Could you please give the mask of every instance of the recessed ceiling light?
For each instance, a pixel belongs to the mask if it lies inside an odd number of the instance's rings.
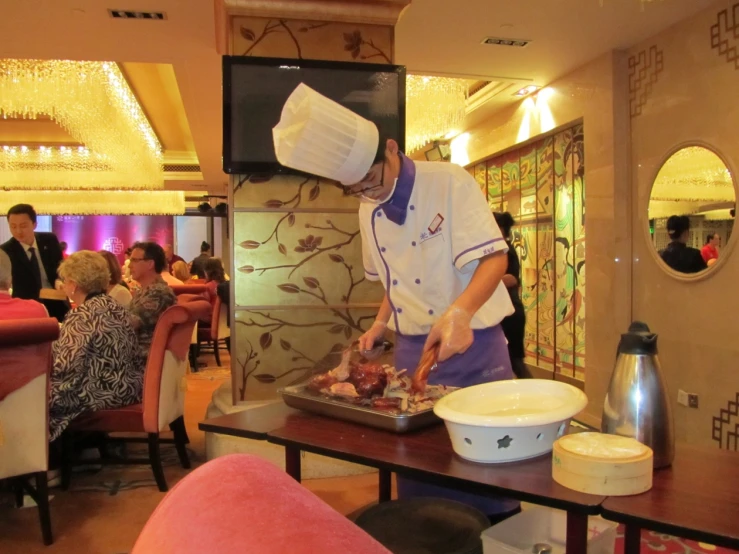
[[[513,94],[515,96],[526,96],[535,92],[542,88],[536,85],[529,85],[527,86],[522,88]]]
[[[505,38],[487,37],[482,40],[482,44],[491,45],[495,45],[517,47],[525,47],[532,41],[527,39],[515,39]]]
[[[122,19],[131,19],[154,20],[167,20],[166,12],[150,12],[114,9],[108,9],[109,16],[113,18]]]

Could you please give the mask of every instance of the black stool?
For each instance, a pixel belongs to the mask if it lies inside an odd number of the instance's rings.
[[[415,498],[407,500],[398,500],[381,503],[363,512],[356,521],[357,525],[395,554],[482,554],[481,533],[490,526],[488,518],[480,511],[470,506],[454,501],[437,498]]]

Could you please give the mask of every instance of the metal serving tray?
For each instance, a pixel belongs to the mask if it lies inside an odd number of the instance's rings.
[[[361,406],[357,406],[315,394],[306,390],[306,385],[297,385],[283,388],[279,390],[285,403],[289,406],[311,412],[397,433],[404,433],[442,422],[433,412],[433,408],[410,414],[403,414],[397,415]]]

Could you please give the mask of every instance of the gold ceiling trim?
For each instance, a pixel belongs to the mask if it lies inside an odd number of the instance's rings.
[[[0,193],[0,213],[6,213],[11,206],[21,203],[27,203],[33,205],[37,213],[47,215],[183,215],[185,211],[185,193],[181,191],[99,191],[95,193],[88,191],[48,191],[25,190]]]
[[[95,189],[158,190],[164,187],[162,147],[155,133],[117,64],[110,62],[91,62],[60,60],[24,60],[0,59],[0,117],[32,119],[47,116],[64,128],[73,139],[84,146],[85,150],[71,149],[65,152],[57,149],[43,150],[25,147],[0,149],[0,187],[14,189],[56,190],[61,189]],[[59,169],[60,162],[74,167]]]

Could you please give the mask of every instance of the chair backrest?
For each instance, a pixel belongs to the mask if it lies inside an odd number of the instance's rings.
[[[49,380],[52,363],[51,344],[59,336],[59,324],[55,318],[42,318],[38,319],[10,320],[0,321],[0,479],[34,472],[45,471],[48,466],[48,428]]]
[[[174,292],[176,296],[183,294],[207,294],[207,287],[203,284],[184,284],[182,285],[171,285],[170,287]]]
[[[228,312],[223,307],[222,300],[217,296],[214,303],[211,318],[211,339],[215,341],[228,337],[230,337],[230,330],[227,318],[228,318]]]
[[[270,462],[253,455],[232,454],[211,460],[185,476],[161,501],[146,523],[133,548],[132,554],[192,554],[216,551],[220,554],[329,553],[374,554],[392,554],[388,550],[364,531]],[[197,510],[192,507],[208,502],[208,510]]]
[[[186,303],[200,300],[205,301],[207,300],[206,296],[202,294],[193,294],[185,293],[176,296],[177,302],[179,304],[184,304]]]
[[[144,431],[155,434],[184,413],[184,392],[181,388],[181,383],[186,371],[187,356],[195,324],[199,318],[209,315],[211,305],[205,300],[198,300],[184,304],[178,304],[170,307],[161,315],[155,327],[144,377],[143,406]]]

